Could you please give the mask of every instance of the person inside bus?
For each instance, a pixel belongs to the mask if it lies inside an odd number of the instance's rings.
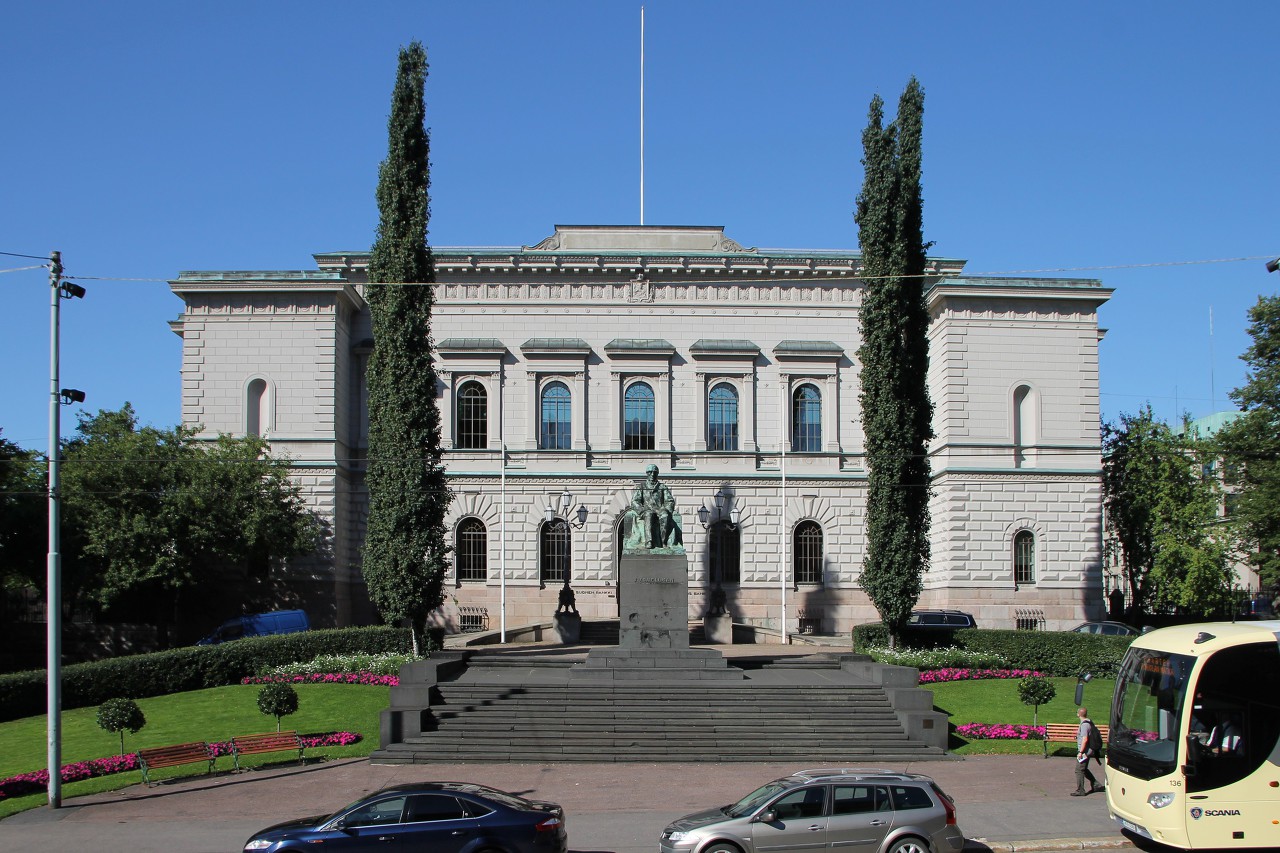
[[[1209,741],[1210,748],[1218,755],[1243,755],[1242,733],[1239,714],[1230,712],[1212,732]]]
[[[1077,733],[1077,762],[1075,766],[1076,789],[1070,796],[1083,796],[1104,790],[1104,786],[1100,785],[1089,769],[1089,761],[1093,758],[1100,758],[1100,733],[1088,715],[1087,708],[1082,706],[1078,708],[1077,715],[1080,721]],[[1089,786],[1086,790],[1086,781]]]

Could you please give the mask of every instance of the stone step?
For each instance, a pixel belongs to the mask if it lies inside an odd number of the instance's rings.
[[[820,765],[850,765],[921,761],[945,757],[941,750],[905,741],[881,746],[762,744],[736,749],[724,749],[704,742],[688,746],[646,749],[558,742],[520,746],[506,741],[489,747],[471,742],[453,742],[443,740],[396,744],[385,750],[376,751],[370,759],[377,763],[430,763],[445,760],[456,762],[506,762],[527,763],[550,762],[709,762],[802,763]]]

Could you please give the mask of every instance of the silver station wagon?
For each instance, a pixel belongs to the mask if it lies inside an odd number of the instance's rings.
[[[834,849],[856,853],[955,853],[964,847],[964,837],[957,824],[955,805],[930,777],[876,769],[856,768],[827,768],[801,771],[764,785],[731,805],[686,816],[668,825],[661,835],[661,853],[782,853]]]

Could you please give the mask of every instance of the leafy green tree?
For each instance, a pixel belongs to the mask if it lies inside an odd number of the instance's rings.
[[[196,600],[224,580],[223,571],[315,552],[321,529],[303,502],[299,489],[289,478],[288,461],[267,457],[267,445],[260,437],[232,438],[224,435],[212,442],[196,440],[194,429],[139,426],[130,404],[118,410],[81,414],[76,436],[65,442],[62,471],[64,596],[70,604],[83,603],[106,611],[141,602],[151,613],[161,606],[176,619],[182,598]]]
[[[277,721],[277,731],[281,731],[281,721],[283,717],[295,713],[299,706],[299,698],[297,692],[290,684],[282,682],[274,682],[266,685],[260,690],[257,700],[258,709],[264,714],[275,716]]]
[[[362,569],[371,600],[387,623],[407,620],[412,629],[415,654],[426,647],[423,638],[427,616],[443,602],[443,582],[448,552],[444,520],[451,498],[441,459],[440,424],[430,328],[434,276],[433,257],[426,240],[429,215],[429,137],[424,125],[424,90],[427,66],[424,48],[416,42],[401,50],[389,121],[389,151],[381,166],[377,191],[380,220],[369,266],[370,283],[364,292],[370,307],[374,340],[367,373],[369,418],[368,519]]]
[[[1107,547],[1117,548],[1129,593],[1129,611],[1134,614],[1156,610],[1211,617],[1230,603],[1232,578],[1228,562],[1231,544],[1230,527],[1220,523],[1221,492],[1216,478],[1203,476],[1204,465],[1213,459],[1214,448],[1188,432],[1175,433],[1168,425],[1154,419],[1149,405],[1135,415],[1121,414],[1118,424],[1103,426],[1104,468],[1103,472],[1104,510],[1112,540]]]
[[[47,469],[34,452],[24,450],[14,443],[0,437],[0,587],[44,587],[47,545]]]
[[[1018,688],[1019,699],[1022,703],[1033,707],[1033,726],[1038,724],[1038,705],[1049,703],[1056,695],[1056,688],[1050,680],[1041,676],[1026,676],[1019,681]]]
[[[108,732],[119,733],[120,741],[120,755],[124,756],[124,732],[137,733],[146,725],[145,716],[135,701],[128,698],[114,698],[106,701],[99,708],[97,714],[97,725]]]
[[[895,647],[922,587],[922,575],[930,563],[929,528],[930,469],[926,449],[932,433],[932,405],[927,388],[929,319],[924,295],[927,246],[922,237],[922,138],[923,90],[913,76],[899,100],[897,119],[885,128],[882,101],[877,95],[871,101],[868,124],[863,133],[865,175],[856,213],[866,289],[861,310],[861,407],[868,463],[867,554],[860,582],[889,630],[891,647]]]
[[[1245,384],[1230,393],[1244,414],[1220,431],[1217,437],[1230,468],[1238,473],[1239,494],[1232,509],[1249,549],[1249,561],[1258,568],[1261,585],[1268,589],[1280,588],[1280,296],[1262,297],[1249,311],[1250,325],[1248,330],[1253,342],[1241,358],[1249,365]]]

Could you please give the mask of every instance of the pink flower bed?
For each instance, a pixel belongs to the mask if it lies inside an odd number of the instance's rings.
[[[132,753],[121,756],[114,756],[63,765],[61,769],[61,780],[65,783],[140,769],[137,753]],[[29,795],[46,791],[48,784],[48,770],[40,770],[0,779],[0,799]],[[299,736],[303,746],[309,748],[325,746],[345,746],[359,742],[363,736],[354,732],[335,732]],[[215,757],[231,754],[231,746],[229,742],[213,742],[209,745]]]
[[[941,669],[925,671],[920,673],[920,683],[938,683],[962,680],[999,679],[1019,679],[1030,676],[1042,676],[1040,672],[1027,669],[982,669],[960,668],[945,668]]]
[[[397,675],[381,675],[366,671],[353,673],[313,673],[302,675],[281,675],[246,677],[242,679],[242,684],[292,683],[337,683],[388,686],[398,686],[399,680]]]
[[[966,723],[956,727],[956,734],[961,737],[972,739],[997,739],[1044,740],[1045,726],[1004,724]]]

